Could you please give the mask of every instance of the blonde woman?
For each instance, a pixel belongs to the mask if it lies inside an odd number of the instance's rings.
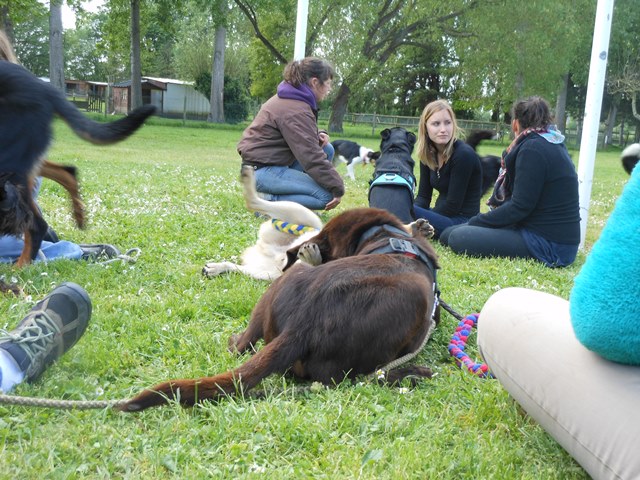
[[[427,219],[434,228],[436,238],[447,227],[464,223],[479,213],[482,190],[482,169],[479,157],[471,147],[459,139],[460,130],[451,106],[445,100],[436,100],[426,105],[420,118],[417,146],[417,152],[420,162],[420,178],[418,192],[414,205],[415,217]],[[437,198],[431,207],[434,190],[438,192]]]

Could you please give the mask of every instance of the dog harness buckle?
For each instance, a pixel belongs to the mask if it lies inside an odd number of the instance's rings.
[[[417,251],[412,243],[406,240],[397,238],[389,238],[389,242],[391,249],[395,252],[404,254],[415,258],[419,256],[419,252]]]

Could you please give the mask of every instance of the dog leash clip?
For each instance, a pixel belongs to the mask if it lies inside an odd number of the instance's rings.
[[[389,241],[390,246],[393,251],[398,253],[402,253],[410,256],[417,257],[419,254],[412,243],[406,240],[397,238],[390,238]]]

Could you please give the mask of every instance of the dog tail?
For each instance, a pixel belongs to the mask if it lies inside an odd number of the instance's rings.
[[[91,120],[81,113],[74,104],[68,101],[56,90],[52,87],[49,91],[51,92],[50,97],[55,113],[61,117],[79,137],[91,143],[104,145],[118,142],[124,140],[136,131],[144,122],[148,117],[155,113],[156,107],[152,105],[144,105],[130,112],[126,117],[107,123],[102,123]]]
[[[299,342],[292,342],[290,336],[284,332],[266,345],[244,364],[233,370],[210,377],[206,377],[195,379],[183,379],[167,381],[145,390],[124,404],[117,407],[120,411],[131,412],[137,412],[151,407],[164,405],[173,400],[177,401],[184,406],[192,406],[205,400],[213,400],[240,392],[245,392],[254,387],[263,379],[273,373],[284,373],[301,355],[302,347]]]
[[[320,230],[322,227],[322,222],[318,216],[312,211],[297,203],[288,201],[268,201],[259,197],[256,189],[255,182],[254,169],[250,166],[243,166],[241,172],[241,179],[244,189],[244,196],[247,209],[265,214],[272,218],[310,227]]]
[[[465,142],[475,150],[477,150],[478,145],[484,140],[495,139],[496,135],[493,131],[487,130],[475,130],[470,132],[465,141]]]

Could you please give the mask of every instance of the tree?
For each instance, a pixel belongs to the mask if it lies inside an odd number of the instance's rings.
[[[62,8],[62,0],[50,0],[49,29],[49,66],[49,78],[52,85],[64,93],[65,90],[64,67],[63,35],[61,6]]]
[[[637,7],[637,2],[626,0],[618,0],[614,5],[614,10],[606,80],[607,93],[614,97],[613,104],[620,108],[625,104],[630,104],[631,113],[640,126],[640,115],[638,107],[638,96],[640,92],[640,47],[637,33],[640,29],[640,12]],[[609,123],[612,127],[615,122],[614,118],[610,118]],[[636,127],[636,139],[640,129]]]
[[[215,27],[215,35],[213,59],[211,73],[211,82],[210,111],[208,117],[208,122],[219,123],[224,123],[225,119],[224,110],[224,87],[225,83],[224,66],[226,31],[226,16],[227,4],[226,0],[218,1],[217,8],[214,8],[213,15]]]
[[[483,2],[463,18],[471,36],[455,38],[454,47],[460,64],[456,65],[460,81],[455,100],[466,108],[493,109],[495,118],[508,110],[513,101],[522,97],[534,94],[554,99],[561,88],[563,79],[577,67],[588,64],[588,57],[581,56],[586,52],[581,46],[586,42],[590,45],[593,17],[588,14],[594,10],[593,2],[585,0],[522,2],[518,0],[501,0],[490,2]]]
[[[140,0],[130,0],[131,12],[130,28],[131,36],[131,42],[130,46],[131,56],[131,90],[130,107],[132,110],[139,107],[143,104],[142,96],[141,77],[140,34]]]

